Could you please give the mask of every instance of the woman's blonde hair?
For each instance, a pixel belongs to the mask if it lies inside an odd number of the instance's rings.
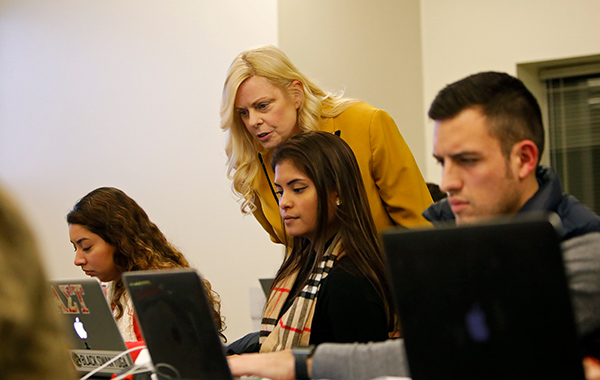
[[[228,176],[232,181],[232,191],[240,197],[242,212],[246,213],[255,211],[253,182],[262,168],[257,154],[266,152],[262,147],[249,133],[240,117],[235,110],[235,100],[239,86],[246,80],[254,76],[264,77],[273,85],[287,93],[290,85],[295,81],[301,81],[305,99],[298,109],[298,116],[297,123],[301,131],[318,130],[324,118],[329,118],[337,116],[359,100],[346,98],[323,90],[299,71],[279,48],[271,45],[266,45],[242,51],[234,60],[229,69],[224,86],[220,113],[221,117],[221,129],[227,132],[226,149],[228,160]]]

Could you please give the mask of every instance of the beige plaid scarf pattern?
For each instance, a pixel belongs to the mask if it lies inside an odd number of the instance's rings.
[[[337,259],[343,252],[339,235],[336,235],[323,257],[315,269],[309,276],[308,282],[282,317],[278,318],[289,294],[296,280],[298,273],[294,273],[276,284],[270,294],[263,315],[260,336],[261,348],[260,352],[267,352],[278,351],[298,346],[304,346],[309,344],[312,322],[318,294],[322,280],[327,277]]]

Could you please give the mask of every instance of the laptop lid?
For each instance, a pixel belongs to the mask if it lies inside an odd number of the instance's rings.
[[[95,278],[83,278],[81,279],[65,279],[49,280],[51,295],[55,302],[56,309],[61,315],[67,334],[70,356],[75,368],[79,374],[84,374],[96,369],[127,349],[115,321],[100,283]],[[97,373],[109,377],[113,374],[130,368],[133,364],[131,356],[127,354]]]
[[[273,278],[260,278],[259,281],[260,284],[264,294],[267,299],[269,295],[273,285],[273,283],[275,279]]]
[[[232,379],[215,323],[212,310],[199,275],[194,269],[167,269],[161,270],[126,272],[122,277],[132,299],[137,317],[150,355],[159,379],[221,379],[228,380]]]
[[[554,225],[546,218],[536,218],[532,220],[503,220],[492,223],[424,230],[391,230],[382,234],[383,242],[405,342],[408,360],[413,380],[436,379],[583,379],[582,358],[579,348],[559,242]]]

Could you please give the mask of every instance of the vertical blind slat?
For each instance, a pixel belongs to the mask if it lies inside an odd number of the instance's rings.
[[[551,79],[546,81],[549,119],[549,145],[551,164],[560,176],[565,192],[572,194],[597,213],[600,213],[600,72],[592,75]]]

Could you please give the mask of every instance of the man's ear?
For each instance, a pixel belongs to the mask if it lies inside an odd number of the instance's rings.
[[[535,171],[539,160],[538,154],[539,154],[537,146],[532,140],[524,140],[514,144],[511,155],[514,159],[514,162],[516,166],[516,172],[521,179],[527,177],[532,171],[535,175]]]
[[[298,80],[294,80],[288,87],[289,94],[293,97],[296,109],[297,109],[301,106],[304,101],[304,86],[302,82]]]

